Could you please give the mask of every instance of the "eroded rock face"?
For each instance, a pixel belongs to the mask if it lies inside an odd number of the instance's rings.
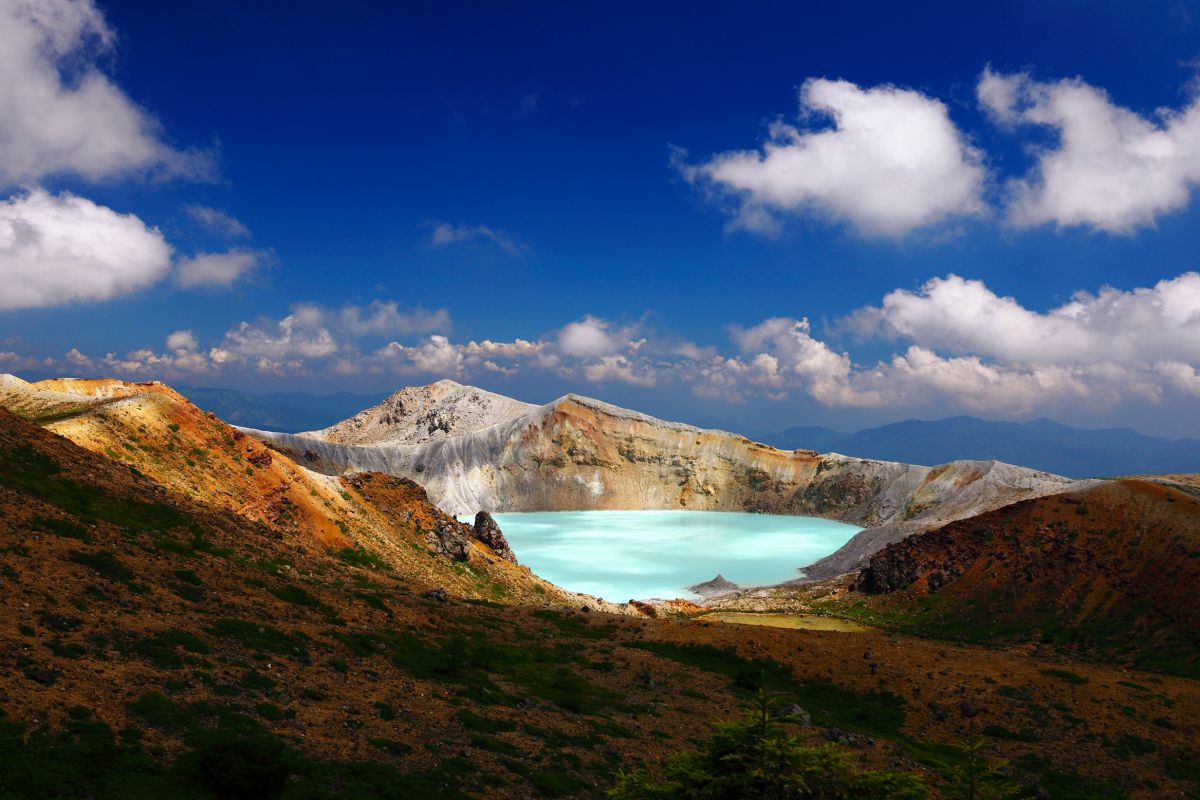
[[[390,412],[381,405],[320,433],[295,435],[248,430],[274,447],[305,454],[308,466],[332,474],[352,471],[375,471],[409,477],[423,484],[433,502],[449,513],[623,509],[740,511],[821,516],[867,527],[843,551],[803,569],[810,578],[825,577],[858,569],[876,550],[903,537],[1020,500],[1066,490],[1072,484],[1068,479],[992,461],[962,461],[934,467],[859,459],[807,450],[782,451],[731,433],[660,420],[585,397],[570,395],[540,407],[488,398],[469,387],[443,382],[397,393]],[[371,445],[346,444],[367,439],[347,433],[361,417]],[[420,422],[435,410],[454,423],[432,425]]]
[[[438,519],[433,530],[426,534],[426,541],[436,552],[457,561],[467,561],[470,555],[469,534],[468,526],[450,519]]]
[[[662,509],[787,511],[792,496],[809,482],[821,458],[813,451],[780,451],[733,434],[668,422],[572,395],[481,430],[409,445],[352,446],[306,436],[249,431],[274,446],[317,455],[307,463],[332,475],[348,471],[379,471],[413,478],[425,486],[431,499],[449,513],[600,509]]]
[[[487,546],[500,557],[515,564],[517,560],[498,524],[489,512],[481,511],[476,514],[472,534],[474,538]]]

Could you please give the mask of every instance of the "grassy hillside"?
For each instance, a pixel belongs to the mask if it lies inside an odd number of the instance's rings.
[[[991,746],[988,759],[1008,758],[1025,797],[1042,788],[1056,798],[1183,796],[1194,789],[1200,685],[1193,681],[874,631],[854,634],[645,618],[567,607],[577,601],[472,544],[466,562],[438,552],[428,537],[438,518],[417,487],[375,475],[349,480],[333,493],[349,506],[312,499],[311,514],[328,514],[328,525],[307,521],[309,512],[273,517],[260,501],[293,477],[279,455],[266,467],[251,464],[243,441],[225,442],[227,428],[173,400],[109,404],[98,418],[76,417],[71,433],[96,451],[0,410],[0,797],[288,797],[600,797],[621,770],[660,769],[669,752],[689,749],[709,735],[711,720],[733,717],[760,685],[780,692],[807,712],[785,724],[802,742],[834,745],[861,768],[910,770],[924,777],[932,796],[950,796],[964,762],[959,744],[973,719]],[[186,454],[210,435],[207,460]]]
[[[861,589],[880,598],[860,606],[868,616],[873,611],[906,630],[978,641],[1036,640],[1093,657],[1130,663],[1141,667],[1200,679],[1200,496],[1187,485],[1129,478],[1081,492],[1026,501],[906,539],[876,554],[858,582]]]

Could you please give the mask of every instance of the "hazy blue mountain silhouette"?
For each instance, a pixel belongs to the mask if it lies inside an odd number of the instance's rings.
[[[833,451],[857,457],[935,465],[958,459],[994,459],[1072,477],[1079,477],[1200,471],[1200,439],[1172,440],[1147,436],[1127,428],[1083,430],[1042,418],[1024,423],[988,421],[965,415],[934,421],[909,420],[850,433],[811,426],[795,427],[761,439],[768,444],[785,449],[806,448],[826,452]]]
[[[344,392],[327,395],[316,395],[299,392],[282,392],[263,395],[250,395],[236,390],[180,386],[174,388],[201,409],[214,412],[221,419],[237,425],[292,433],[323,428],[347,418],[366,408],[377,404],[387,397],[387,393],[371,394],[355,394]]]

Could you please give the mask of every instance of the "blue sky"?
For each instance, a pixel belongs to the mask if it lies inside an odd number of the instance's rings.
[[[0,94],[0,369],[26,376],[101,374],[253,390],[379,391],[447,376],[537,402],[574,390],[655,413],[761,431],[801,423],[853,428],[901,418],[967,413],[994,418],[1050,417],[1079,425],[1129,425],[1158,434],[1200,435],[1200,228],[1193,187],[1200,182],[1199,6],[1168,2],[925,4],[920,12],[890,4],[604,4],[526,4],[520,12],[474,4],[292,4],[287,12],[249,3],[0,2],[0,88],[35,87],[24,95]]]

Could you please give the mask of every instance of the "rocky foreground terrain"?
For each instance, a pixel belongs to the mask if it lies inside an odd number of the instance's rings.
[[[858,459],[806,450],[780,451],[735,434],[666,421],[572,394],[544,406],[530,406],[448,380],[428,386],[401,390],[376,407],[325,430],[296,435],[245,429],[248,433],[312,469],[331,475],[366,470],[407,477],[424,485],[432,501],[448,513],[612,509],[674,509],[747,511],[822,516],[869,528],[832,557],[804,570],[813,578],[855,570],[876,550],[905,536],[1024,499],[1064,491],[1076,484],[1068,479],[997,462],[959,461],[935,467]]]
[[[195,408],[160,383],[0,381],[0,430],[0,797],[187,798],[601,797],[620,770],[660,766],[666,756],[708,735],[710,720],[732,717],[760,685],[796,704],[786,723],[801,741],[847,753],[860,767],[896,769],[921,775],[931,797],[961,796],[968,726],[986,746],[985,764],[1001,763],[1010,798],[1193,798],[1199,790],[1200,682],[1189,678],[1188,632],[1195,624],[1196,499],[1183,475],[1170,484],[1135,481],[1026,501],[893,544],[860,578],[776,589],[770,603],[870,622],[864,633],[800,630],[726,623],[701,610],[649,619],[636,607],[599,608],[539,580],[510,561],[493,526],[453,524],[412,481],[379,474],[317,475]],[[1090,649],[1097,632],[1130,647],[1123,654]]]
[[[414,482],[381,474],[363,473],[335,477],[313,472],[201,410],[164,384],[98,380],[48,380],[33,385],[6,375],[0,379],[0,405],[98,455],[126,465],[179,497],[238,515],[285,542],[297,542],[299,547],[346,548],[370,547],[387,550],[412,575],[422,574],[465,596],[489,599],[500,593],[529,600],[551,596],[558,602],[578,606],[598,603],[594,598],[566,593],[492,551],[472,529],[430,504],[424,490]],[[451,556],[463,565],[458,570],[442,568],[400,540],[416,535],[431,551]]]

